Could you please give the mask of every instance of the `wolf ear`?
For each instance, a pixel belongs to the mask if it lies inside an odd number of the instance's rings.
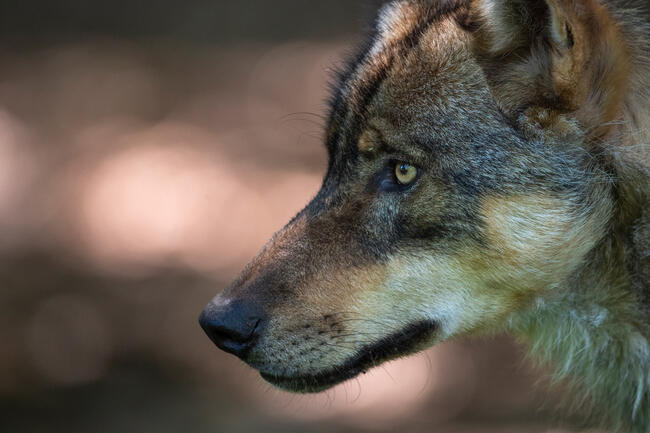
[[[602,136],[607,130],[597,126],[616,120],[620,113],[628,79],[629,54],[618,27],[604,7],[594,0],[474,0],[468,19],[474,32],[473,45],[476,57],[483,68],[496,100],[504,112],[515,115],[525,110],[559,113],[578,120],[584,127]]]
[[[476,4],[476,8],[474,17],[481,26],[481,48],[494,55],[506,55],[520,49],[529,47],[537,39],[541,36],[545,36],[551,47],[559,51],[565,51],[572,48],[575,43],[570,15],[560,5],[557,0],[478,0]]]

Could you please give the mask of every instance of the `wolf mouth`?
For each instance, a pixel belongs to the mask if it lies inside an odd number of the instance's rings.
[[[325,371],[312,375],[282,376],[261,372],[261,377],[273,385],[286,390],[299,393],[316,393],[327,389],[367,371],[369,369],[391,359],[417,351],[421,345],[429,340],[438,328],[437,323],[432,321],[423,321],[409,325],[401,330],[384,338],[377,342],[362,349],[355,355],[341,365],[330,368]]]

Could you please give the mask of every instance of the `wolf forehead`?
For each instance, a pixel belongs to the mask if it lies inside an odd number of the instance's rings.
[[[364,131],[370,118],[382,116],[394,125],[405,124],[410,103],[417,104],[413,96],[418,93],[423,96],[433,94],[434,86],[439,92],[444,89],[445,66],[457,67],[460,62],[455,62],[454,55],[462,56],[460,33],[452,35],[467,22],[468,1],[420,1],[402,0],[389,3],[382,8],[371,31],[355,56],[350,59],[345,66],[336,72],[331,87],[330,112],[326,143],[330,156],[341,150],[355,150],[359,138]],[[426,50],[419,47],[423,40],[441,42],[441,38],[430,34],[435,31],[445,34],[446,43],[453,47],[444,47],[445,54],[436,56],[436,51],[443,51],[443,46],[436,50],[429,46]],[[387,99],[397,99],[402,97],[398,108],[391,110],[389,104],[381,104]],[[431,82],[432,77],[438,82]]]
[[[508,121],[499,110],[491,95],[480,66],[472,57],[467,30],[469,1],[399,1],[387,4],[381,11],[369,36],[356,55],[336,74],[332,87],[331,107],[326,135],[326,144],[330,158],[330,166],[349,164],[360,153],[385,150],[403,154],[412,162],[428,164],[430,157],[456,153],[470,156],[472,150],[462,148],[479,142],[503,145],[517,141]]]
[[[331,109],[326,134],[326,144],[330,158],[329,173],[345,173],[345,167],[354,164],[360,154],[384,151],[408,162],[428,167],[459,192],[475,193],[505,188],[508,184],[518,186],[534,177],[543,178],[542,167],[552,165],[557,168],[579,159],[579,155],[569,155],[553,152],[541,144],[525,140],[495,102],[482,69],[471,50],[470,1],[410,1],[391,2],[382,9],[368,38],[359,51],[337,75],[332,87]],[[524,157],[529,173],[521,173],[517,168]],[[556,177],[558,185],[576,184]],[[503,166],[511,167],[505,174]],[[531,173],[539,168],[540,173]]]

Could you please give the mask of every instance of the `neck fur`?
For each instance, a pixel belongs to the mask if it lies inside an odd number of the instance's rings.
[[[625,290],[612,290],[610,285],[625,283],[616,280],[605,283],[594,272],[594,277],[585,279],[582,284],[576,284],[556,292],[552,295],[538,298],[530,310],[510,321],[511,330],[528,345],[535,358],[548,362],[554,366],[556,379],[567,378],[582,391],[583,399],[574,404],[593,409],[593,414],[601,418],[600,422],[622,429],[646,433],[650,420],[650,375],[649,371],[650,359],[649,328],[643,319],[633,292]]]
[[[617,430],[650,433],[650,213],[648,197],[650,193],[650,52],[648,45],[650,30],[648,25],[623,12],[617,18],[631,50],[633,66],[628,94],[623,102],[622,115],[608,144],[598,143],[614,168],[617,205],[607,235],[588,255],[583,266],[559,288],[537,298],[529,310],[512,318],[509,324],[511,330],[527,344],[535,357],[554,365],[556,378],[568,378],[583,391],[579,404],[593,408],[590,421],[597,419]]]

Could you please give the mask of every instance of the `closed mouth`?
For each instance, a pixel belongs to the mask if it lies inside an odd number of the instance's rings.
[[[362,349],[355,355],[343,364],[313,375],[279,376],[267,373],[261,372],[262,378],[275,386],[292,392],[303,393],[316,393],[327,389],[365,372],[369,369],[389,360],[420,350],[422,345],[430,340],[438,327],[434,321],[423,321],[409,325],[402,330],[388,336],[377,342]]]

